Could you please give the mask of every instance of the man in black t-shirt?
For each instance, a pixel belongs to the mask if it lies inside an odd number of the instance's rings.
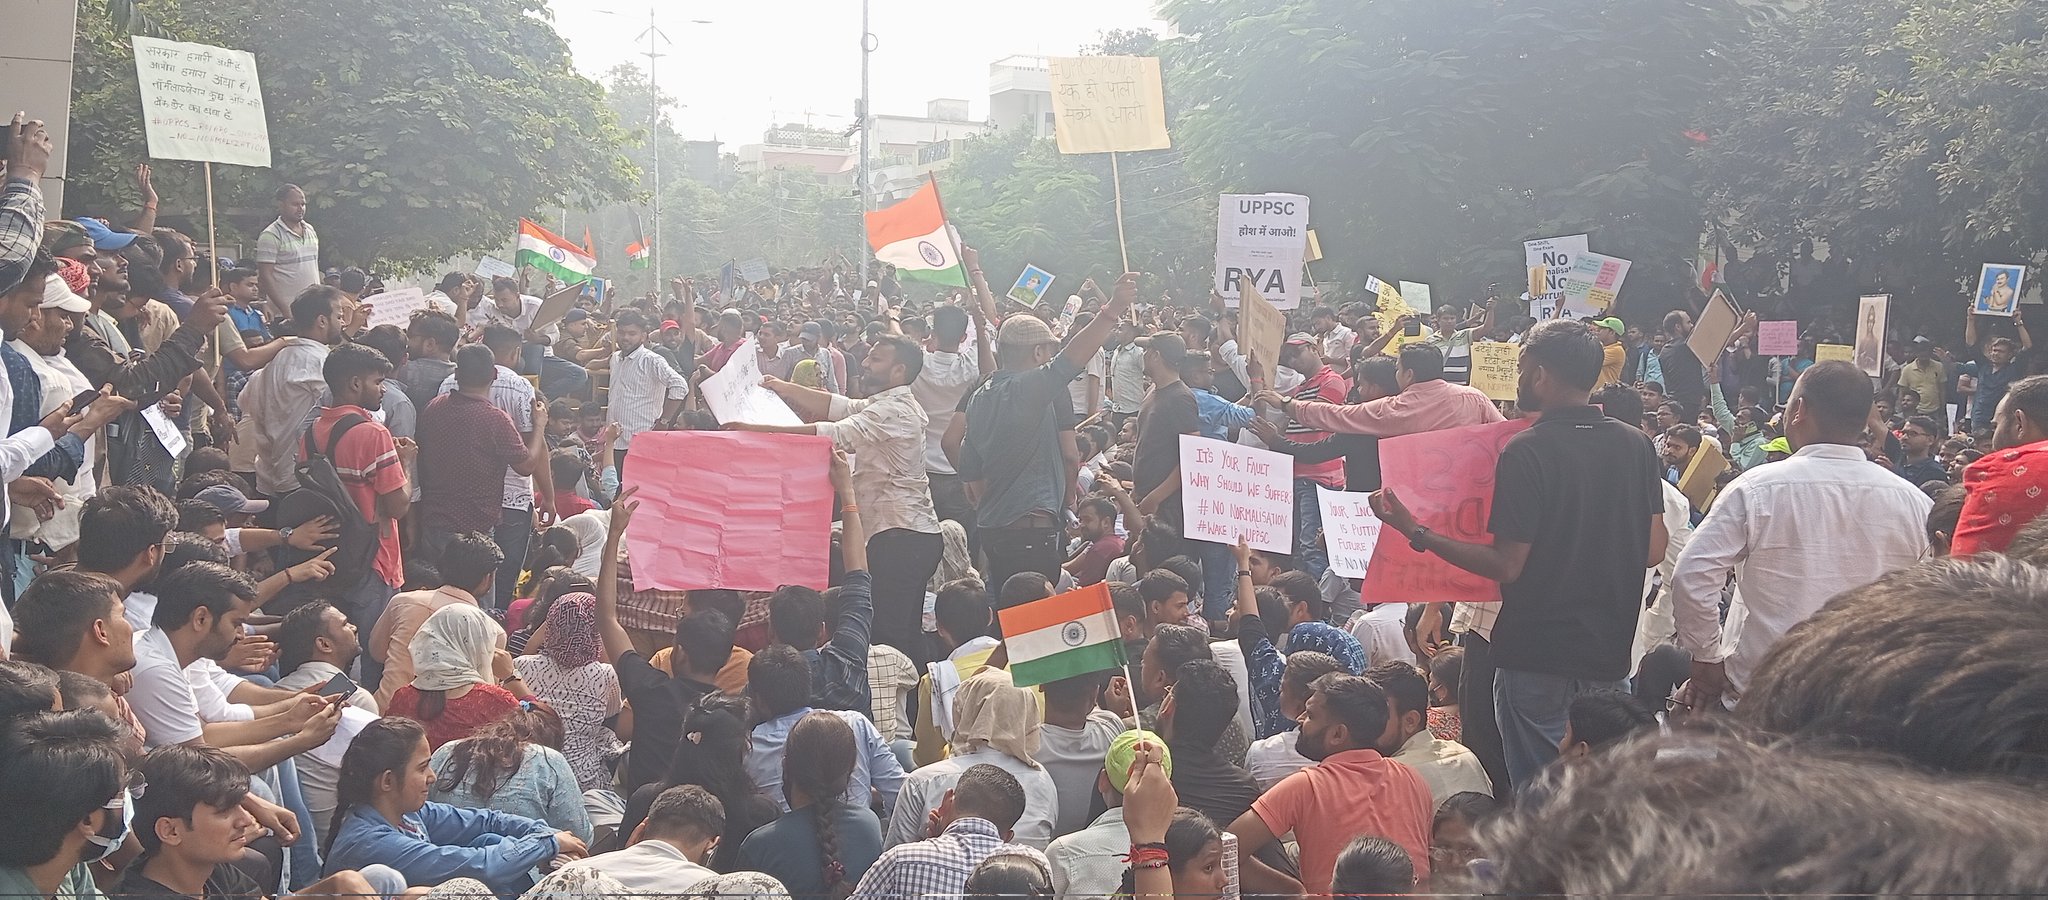
[[[1631,668],[1630,652],[1641,605],[1644,570],[1661,562],[1666,546],[1659,460],[1646,435],[1636,426],[1609,418],[1587,402],[1602,365],[1602,347],[1583,322],[1553,321],[1539,324],[1523,339],[1517,406],[1542,418],[1508,443],[1497,462],[1487,545],[1457,541],[1418,523],[1390,487],[1373,495],[1374,508],[1386,526],[1406,537],[1417,551],[1435,553],[1458,567],[1501,583],[1502,602],[1490,643],[1495,671],[1495,710],[1512,785],[1519,789],[1556,756],[1571,699],[1596,690],[1620,689]]]
[[[1162,332],[1140,340],[1146,375],[1153,385],[1143,401],[1138,416],[1137,441],[1133,470],[1135,492],[1141,511],[1150,516],[1157,516],[1180,532],[1183,521],[1180,499],[1180,435],[1199,433],[1201,422],[1196,396],[1181,378],[1180,370],[1188,351],[1184,338],[1178,333]]]

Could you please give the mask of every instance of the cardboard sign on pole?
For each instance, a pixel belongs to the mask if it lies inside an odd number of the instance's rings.
[[[1241,350],[1249,356],[1255,350],[1260,367],[1258,374],[1270,389],[1275,383],[1277,361],[1285,338],[1285,316],[1253,289],[1244,293],[1240,314]]]
[[[1172,145],[1167,131],[1160,63],[1157,57],[1111,56],[1049,57],[1048,76],[1058,149],[1063,154],[1117,152],[1169,149]]]
[[[1726,346],[1731,335],[1738,326],[1740,317],[1733,305],[1723,293],[1717,290],[1710,299],[1688,339],[1688,346],[1703,366],[1713,365],[1719,358]]]
[[[1301,278],[1306,264],[1309,198],[1300,194],[1224,195],[1220,198],[1213,288],[1231,306],[1248,284],[1281,311],[1299,307],[1302,294]]]
[[[268,168],[272,161],[267,119],[254,56],[249,52],[136,35],[132,37],[148,152],[152,158],[223,163]]]

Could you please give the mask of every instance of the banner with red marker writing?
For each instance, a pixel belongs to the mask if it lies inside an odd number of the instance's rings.
[[[1294,509],[1292,489],[1293,457],[1265,450],[1192,435],[1180,436],[1182,500],[1186,538],[1233,545],[1242,534],[1250,548],[1284,554],[1293,553]]]
[[[822,589],[828,586],[833,489],[830,483],[831,439],[818,436],[706,431],[649,431],[634,437],[626,464],[626,486],[637,487],[640,506],[626,534],[635,590],[684,590],[721,588],[746,591],[770,591],[788,583]]]
[[[1383,485],[1397,496],[1421,524],[1445,536],[1466,542],[1491,543],[1487,528],[1498,460],[1507,441],[1533,424],[1531,418],[1384,438],[1379,444]],[[1377,543],[1362,586],[1361,601],[1367,604],[1391,602],[1499,602],[1499,583],[1455,567],[1436,555],[1417,552],[1404,537],[1393,535]]]

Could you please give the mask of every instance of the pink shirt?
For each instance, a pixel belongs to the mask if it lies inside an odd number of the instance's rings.
[[[1296,403],[1291,416],[1303,425],[1328,431],[1388,437],[1503,421],[1501,413],[1481,390],[1440,380],[1433,380],[1412,385],[1396,395],[1358,404],[1343,405],[1315,402]]]

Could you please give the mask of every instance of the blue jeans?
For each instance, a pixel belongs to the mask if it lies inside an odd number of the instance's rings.
[[[1226,621],[1235,602],[1236,569],[1232,546],[1208,542],[1197,542],[1197,555],[1203,571],[1202,597],[1199,602],[1191,604],[1191,611],[1202,615],[1212,622]]]
[[[1519,790],[1534,780],[1542,769],[1558,757],[1558,745],[1566,732],[1569,706],[1576,697],[1600,691],[1625,690],[1626,680],[1605,681],[1577,679],[1496,667],[1493,682],[1494,712],[1499,729],[1509,778],[1514,789]]]
[[[496,578],[493,598],[487,602],[479,598],[487,608],[502,611],[507,610],[515,597],[517,583],[524,566],[529,543],[534,533],[531,509],[501,508],[501,519],[493,534],[493,539],[505,557]]]
[[[1322,529],[1317,481],[1297,477],[1293,482],[1295,513],[1295,567],[1319,581],[1328,567],[1327,553],[1320,544]]]

